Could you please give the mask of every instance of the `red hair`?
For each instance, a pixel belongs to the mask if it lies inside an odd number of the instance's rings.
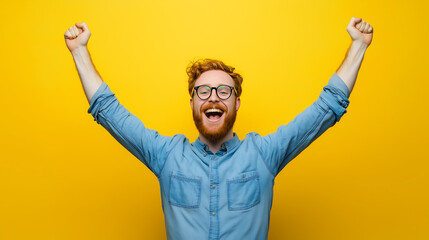
[[[237,73],[234,73],[235,68],[231,66],[225,65],[222,61],[213,59],[201,59],[194,62],[191,62],[187,68],[186,71],[189,78],[188,81],[188,89],[189,93],[192,97],[194,87],[197,79],[203,72],[211,70],[222,70],[230,75],[234,82],[234,87],[237,97],[241,96],[242,90],[241,86],[243,79],[241,75]]]

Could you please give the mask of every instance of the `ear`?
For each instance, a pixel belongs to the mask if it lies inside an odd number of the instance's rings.
[[[190,101],[191,110],[193,111],[193,98],[191,98]]]
[[[237,97],[236,100],[236,111],[238,111],[241,103],[241,101],[240,97]]]

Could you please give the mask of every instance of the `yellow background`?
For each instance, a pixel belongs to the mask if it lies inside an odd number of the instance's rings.
[[[2,0],[0,11],[1,128],[0,187],[0,239],[166,239],[158,181],[151,172],[93,120],[71,55],[66,47],[63,36],[64,32],[77,22],[86,22],[92,33],[88,47],[97,70],[124,106],[141,119],[147,126],[165,135],[184,134],[193,142],[197,136],[190,109],[185,69],[190,60],[207,57],[220,59],[236,68],[244,77],[242,101],[235,128],[240,140],[253,131],[265,135],[275,131],[279,125],[286,124],[315,100],[341,62],[351,41],[346,29],[351,17],[361,17],[374,26],[374,39],[366,54],[346,113],[341,120],[287,166],[276,179],[269,239],[429,239],[429,211],[428,96],[428,38],[427,1],[251,1],[247,0],[231,1],[8,1]]]

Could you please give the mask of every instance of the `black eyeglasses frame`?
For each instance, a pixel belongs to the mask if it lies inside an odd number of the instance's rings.
[[[202,100],[206,100],[210,98],[212,93],[213,89],[215,89],[217,97],[220,99],[225,100],[229,99],[231,96],[233,91],[232,91],[233,89],[237,97],[237,93],[235,87],[234,87],[227,85],[220,85],[216,87],[211,87],[207,85],[200,85],[195,87],[194,87],[191,95],[193,98],[194,92],[196,92],[198,97]],[[218,94],[218,88],[221,87],[225,87],[225,86],[230,88],[231,90],[231,94],[226,98],[221,98]],[[210,93],[208,97],[203,99],[198,94],[198,88],[203,86],[207,86],[206,87],[210,88]]]

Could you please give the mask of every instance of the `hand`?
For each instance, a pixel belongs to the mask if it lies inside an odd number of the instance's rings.
[[[86,47],[91,34],[85,22],[81,23],[77,23],[73,26],[68,29],[64,34],[66,44],[70,52],[72,52],[77,49],[81,47]]]
[[[347,30],[353,41],[358,41],[363,43],[368,46],[370,45],[372,40],[373,34],[373,28],[371,25],[364,21],[363,22],[361,18],[355,18],[353,17],[347,27]]]

